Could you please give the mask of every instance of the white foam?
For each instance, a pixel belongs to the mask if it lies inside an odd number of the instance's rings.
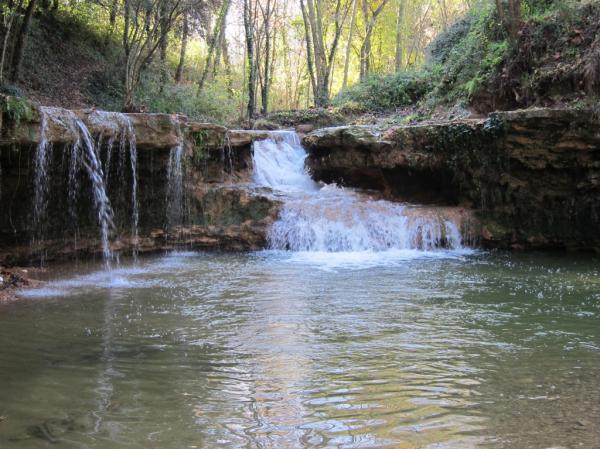
[[[355,192],[351,189],[345,189],[332,185],[320,186],[311,179],[304,166],[307,155],[296,133],[288,132],[271,133],[270,138],[254,143],[254,179],[257,184],[287,194],[285,202],[277,220],[269,230],[268,238],[271,249],[288,250],[298,252],[360,253],[359,259],[365,259],[365,254],[404,250],[430,251],[440,249],[458,250],[463,248],[461,231],[463,216],[445,208],[421,207],[373,199]],[[344,259],[349,260],[347,254]]]
[[[157,276],[147,277],[151,274],[156,275],[171,272],[185,265],[187,259],[197,255],[193,252],[172,252],[154,262],[139,266],[135,265],[113,269],[105,269],[74,277],[48,282],[43,287],[20,290],[17,295],[24,297],[36,298],[47,297],[67,296],[87,291],[107,289],[141,289],[159,286],[163,283]]]
[[[426,251],[414,249],[392,249],[384,251],[342,251],[338,252],[318,251],[302,251],[292,252],[276,250],[263,251],[262,254],[268,257],[279,257],[282,263],[306,265],[322,270],[329,271],[367,269],[377,267],[391,267],[404,265],[409,261],[420,259],[440,260],[447,259],[462,259],[467,256],[471,256],[478,253],[475,249],[462,248],[455,250],[432,250]]]

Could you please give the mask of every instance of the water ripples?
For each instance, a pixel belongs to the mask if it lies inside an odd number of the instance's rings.
[[[125,282],[109,283],[111,274],[96,272],[50,283],[47,300],[30,292],[22,302],[4,306],[0,313],[0,416],[0,448],[34,449],[48,446],[97,449],[122,448],[394,448],[547,447],[560,444],[592,448],[599,435],[593,423],[600,414],[597,389],[600,337],[589,282],[596,266],[541,257],[507,263],[503,255],[476,254],[439,258],[421,257],[392,265],[326,269],[296,259],[292,253],[265,252],[245,255],[178,253],[113,270],[113,274]],[[543,287],[543,300],[531,294]],[[68,297],[60,300],[53,296],[56,291]]]

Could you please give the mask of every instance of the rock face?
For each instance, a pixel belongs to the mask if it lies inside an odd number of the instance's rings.
[[[103,165],[106,192],[114,213],[110,236],[112,250],[125,254],[135,250],[140,253],[164,250],[182,246],[201,249],[254,250],[265,246],[267,228],[277,215],[279,203],[248,187],[252,169],[252,142],[266,136],[264,132],[250,131],[230,131],[219,125],[192,121],[182,116],[163,114],[118,114],[92,110],[74,111],[46,107],[42,112],[36,105],[0,96],[0,263],[5,266],[35,263],[43,256],[46,260],[65,259],[77,256],[100,254],[98,226],[89,174],[82,167],[74,171],[70,169],[73,145],[81,136],[73,124],[79,119],[87,128],[94,142],[96,152]],[[47,173],[44,180],[48,206],[43,225],[44,233],[40,240],[33,222],[36,169],[36,148],[41,138],[41,124],[45,116],[47,126],[45,134],[49,144]],[[137,150],[136,165],[136,193],[139,206],[137,238],[133,232],[132,219],[133,171],[130,166],[128,141],[123,151],[118,125],[125,120],[133,128]],[[170,224],[168,214],[174,200],[170,192],[169,170],[176,170],[172,155],[180,147],[180,216],[178,223]],[[69,189],[72,184],[76,186],[74,202]]]
[[[543,109],[491,113],[487,120],[472,120],[398,127],[382,131],[366,127],[341,127],[318,130],[305,137],[304,143],[309,152],[308,165],[316,179],[381,190],[390,197],[422,202],[453,205],[459,204],[476,209],[483,226],[483,244],[489,247],[594,249],[600,252],[600,122],[586,111]]]

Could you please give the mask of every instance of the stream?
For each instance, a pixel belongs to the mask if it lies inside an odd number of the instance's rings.
[[[255,183],[285,199],[284,211],[269,233],[270,250],[245,253],[213,253],[182,251],[127,260],[108,271],[100,261],[49,266],[43,287],[21,291],[21,300],[0,307],[0,449],[73,448],[89,449],[204,448],[276,449],[373,448],[597,448],[600,436],[600,260],[596,256],[543,253],[486,252],[469,246],[460,220],[452,213],[372,199],[354,191],[313,183],[303,169],[303,151],[293,136],[284,134],[255,146]],[[281,158],[273,167],[270,152]]]

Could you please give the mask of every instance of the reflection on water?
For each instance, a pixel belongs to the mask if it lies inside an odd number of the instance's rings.
[[[67,448],[352,448],[597,447],[600,440],[600,283],[598,260],[534,255],[524,256],[432,251],[427,253],[370,254],[296,254],[272,252],[238,255],[180,253],[145,260],[109,273],[63,274],[65,280],[52,282],[42,289],[26,291],[21,302],[0,306],[0,448]]]

